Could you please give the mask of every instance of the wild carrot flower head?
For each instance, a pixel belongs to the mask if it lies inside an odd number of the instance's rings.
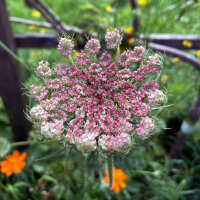
[[[71,54],[74,47],[74,43],[73,45],[72,40],[65,38],[61,38],[59,41],[58,49],[61,55],[64,56],[69,56]]]
[[[2,161],[0,164],[0,171],[4,174],[6,174],[6,176],[9,176],[13,174],[13,173],[17,174],[18,173],[23,169],[26,164],[24,160],[25,160],[26,156],[26,153],[25,152],[20,155],[20,152],[17,150],[16,149],[13,153],[6,156],[6,160]]]
[[[40,61],[39,63],[39,67],[38,65],[37,70],[40,75],[40,76],[45,77],[51,76],[51,69],[49,67],[49,63],[47,61],[43,62],[45,61]]]
[[[100,63],[98,63],[102,66],[106,67],[111,64],[112,60],[112,59],[111,55],[109,55],[106,50],[101,56],[99,60],[100,60]]]
[[[118,29],[116,27],[115,29],[106,33],[105,40],[107,45],[107,49],[113,49],[113,50],[117,48],[121,43],[122,38]]]
[[[77,65],[82,66],[86,66],[90,64],[90,59],[88,55],[83,51],[82,52],[78,54],[76,59]]]
[[[112,187],[110,187],[110,190],[113,191],[118,194],[121,190],[121,188],[125,188],[126,186],[125,182],[124,181],[128,178],[127,174],[124,173],[122,169],[119,169],[113,168],[113,180]],[[104,181],[105,183],[109,183],[109,179],[108,170],[106,170],[105,173]]]
[[[147,53],[144,47],[140,46],[134,48],[134,50],[126,50],[120,54],[118,53],[116,59],[112,58],[113,54],[113,50],[119,47],[122,38],[118,29],[114,29],[106,34],[105,39],[107,45],[107,49],[100,53],[100,43],[98,39],[92,39],[88,41],[83,51],[76,55],[75,61],[70,55],[73,47],[70,39],[61,38],[58,48],[63,56],[69,55],[67,63],[60,63],[51,67],[47,62],[39,62],[39,66],[45,66],[46,71],[42,70],[38,67],[38,72],[43,80],[43,85],[33,85],[30,89],[31,96],[38,102],[30,109],[30,119],[39,133],[39,137],[45,140],[58,140],[70,145],[74,145],[84,154],[97,150],[107,154],[115,151],[128,153],[133,144],[133,140],[137,138],[136,134],[142,138],[146,138],[154,133],[156,126],[152,117],[152,111],[157,105],[162,106],[166,101],[166,95],[158,88],[158,83],[153,80],[156,78],[156,73],[160,72],[162,65],[160,56],[156,54],[151,56]]]
[[[97,39],[92,39],[90,40],[86,43],[85,48],[89,53],[94,54],[98,54],[99,51],[101,47],[100,45],[100,41]]]

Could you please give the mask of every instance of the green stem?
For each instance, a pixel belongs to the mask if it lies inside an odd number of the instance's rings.
[[[0,41],[0,46],[14,58],[19,62],[23,64],[24,64],[24,61],[17,56],[14,52],[7,47],[4,43]]]
[[[159,72],[156,77],[155,82],[157,82],[159,80],[161,73]]]
[[[13,147],[26,145],[33,144],[37,142],[33,140],[34,141],[24,141],[11,143],[12,148]]]
[[[7,187],[0,182],[0,186],[7,192],[9,191]]]
[[[69,58],[72,64],[74,65],[74,62],[70,54],[69,57]]]
[[[0,47],[1,47],[10,55],[15,59],[21,64],[30,72],[34,72],[34,75],[36,75],[36,74],[33,68],[30,64],[27,63],[22,59],[18,56],[17,55],[17,54],[7,47],[4,43],[0,41]],[[42,80],[41,76],[40,79]]]
[[[113,177],[112,164],[112,154],[109,154],[107,157],[107,164],[108,170],[109,180],[109,184],[111,188],[112,186]]]
[[[129,84],[133,84],[135,80],[135,78],[133,78],[129,83]]]
[[[118,44],[116,55],[116,59],[119,57],[120,53],[120,46]]]

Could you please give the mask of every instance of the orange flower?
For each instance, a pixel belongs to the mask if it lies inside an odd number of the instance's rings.
[[[109,189],[111,190],[115,192],[115,193],[119,193],[121,189],[121,188],[125,188],[126,186],[127,185],[123,182],[128,178],[127,174],[126,174],[121,170],[123,169],[119,169],[113,168],[113,180],[112,187]],[[109,179],[108,170],[106,170],[105,173],[104,181],[107,183],[109,183]]]
[[[20,152],[17,150],[16,149],[13,153],[6,156],[6,160],[2,161],[0,164],[0,171],[5,174],[7,175],[5,176],[9,176],[13,173],[17,174],[18,173],[23,169],[26,164],[24,160],[26,158],[26,154],[25,152],[20,155]]]

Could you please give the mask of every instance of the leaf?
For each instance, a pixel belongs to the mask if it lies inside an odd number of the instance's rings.
[[[26,182],[22,181],[20,181],[18,182],[13,185],[16,187],[30,187],[30,184]]]
[[[48,175],[46,175],[42,176],[39,180],[40,181],[46,180],[47,181],[55,183],[53,184],[58,184],[57,180],[54,178]]]
[[[15,200],[19,200],[18,196],[19,192],[19,190],[12,185],[10,184],[9,183],[7,187],[9,191],[13,196]]]
[[[4,137],[0,137],[0,157],[4,157],[10,150],[11,146],[9,141],[5,138]]]

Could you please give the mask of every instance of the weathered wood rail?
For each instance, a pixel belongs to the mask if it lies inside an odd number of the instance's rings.
[[[146,37],[142,35],[138,36],[138,40],[141,40],[150,42],[175,48],[177,49],[186,50],[200,50],[200,35],[187,35],[167,34],[153,34]],[[30,33],[23,34],[25,33],[21,34],[14,34],[15,43],[18,48],[54,48],[57,46],[58,42],[58,35],[56,34],[52,34],[44,33],[46,34]],[[192,43],[192,47],[191,48],[184,46],[183,45],[183,41],[186,40]],[[73,31],[73,33],[75,33],[78,35],[82,35],[85,33],[81,32],[77,32]],[[131,39],[132,35],[125,35],[125,39],[130,37]]]
[[[30,124],[25,118],[24,112],[26,104],[26,98],[23,94],[22,85],[23,80],[21,70],[18,62],[9,54],[0,47],[0,96],[2,97],[6,110],[7,110],[15,140],[18,141],[25,140],[28,136],[28,132],[32,126]],[[9,21],[8,20],[8,14],[6,8],[5,0],[0,0],[0,31],[1,29],[0,37],[0,41],[4,43],[9,49],[16,53],[16,48]]]
[[[36,34],[32,33],[34,34],[14,34],[15,43],[18,48],[56,48],[58,44],[58,35],[54,34]],[[197,70],[200,70],[200,63],[198,59],[191,55],[180,50],[176,48],[170,47],[170,45],[173,46],[173,36],[170,37],[163,37],[164,40],[160,40],[156,42],[165,43],[166,43],[169,45],[162,45],[158,43],[156,43],[155,37],[152,37],[153,38],[151,41],[151,37],[150,35],[149,40],[148,47],[155,51],[157,51],[174,56],[179,57],[184,61],[189,63],[194,66]],[[198,37],[199,41],[199,45],[200,43],[200,35],[199,37],[195,36],[185,37],[180,37],[179,35],[179,43],[183,43],[181,42],[186,38],[190,38],[190,41],[196,41]],[[78,48],[84,47],[80,45],[79,44]],[[143,38],[141,37],[141,39],[145,39]],[[166,40],[169,42],[167,43]],[[181,49],[181,44],[180,47]]]

